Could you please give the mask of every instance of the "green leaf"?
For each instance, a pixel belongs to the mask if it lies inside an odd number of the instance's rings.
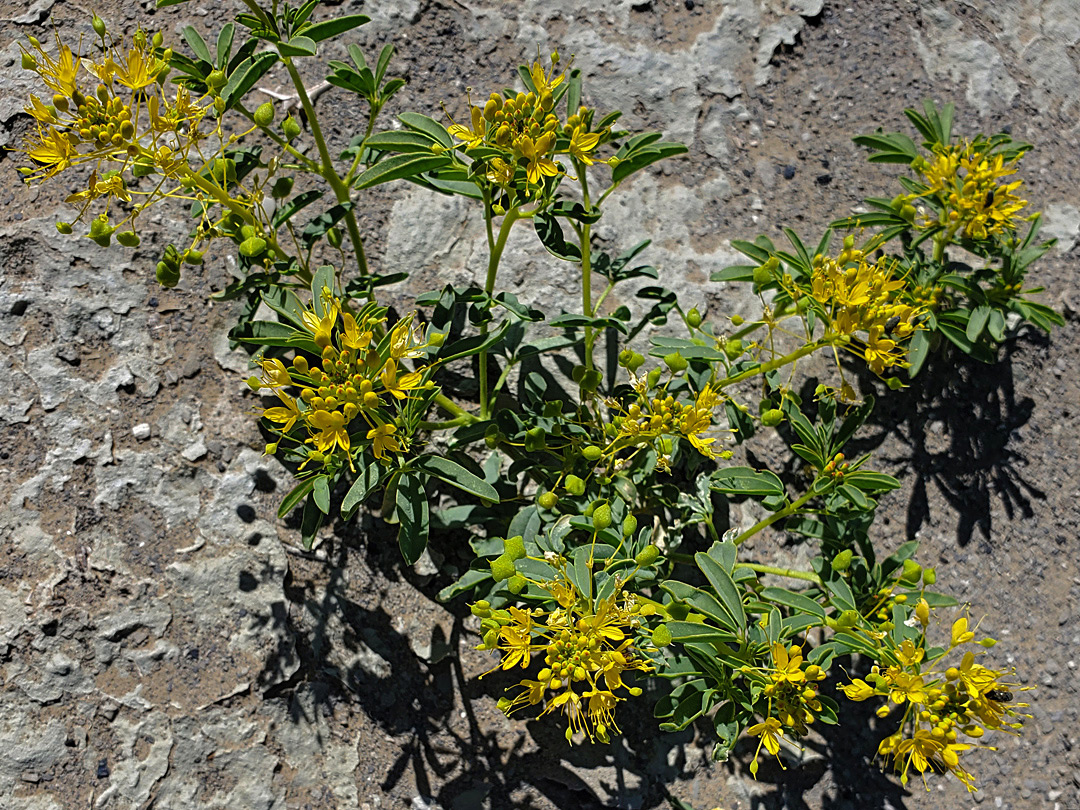
[[[729,573],[715,560],[707,554],[698,551],[695,555],[695,561],[702,572],[706,577],[726,611],[731,624],[729,628],[741,637],[745,634],[746,617],[739,591]]]
[[[640,170],[654,163],[664,159],[688,152],[688,148],[681,143],[669,142],[662,142],[638,150],[632,153],[630,157],[621,160],[612,172],[612,183],[618,183]]]
[[[422,154],[400,154],[388,158],[375,164],[358,176],[353,183],[355,188],[362,189],[399,179],[408,178],[426,172],[438,169],[450,164],[449,159],[442,155]]]
[[[398,541],[401,552],[407,564],[412,565],[416,563],[427,546],[429,530],[429,508],[424,484],[427,477],[410,471],[401,474],[397,482],[396,499],[396,511],[399,522]]]
[[[429,117],[418,113],[407,112],[399,115],[399,120],[410,130],[423,133],[439,144],[448,149],[453,146],[453,140],[445,128],[440,123]]]
[[[367,148],[378,151],[387,151],[403,153],[423,153],[431,155],[434,142],[426,134],[404,130],[397,130],[372,134],[364,144]]]
[[[329,514],[330,499],[329,480],[328,476],[324,474],[320,474],[313,479],[314,483],[312,496],[319,509],[325,514]]]
[[[341,515],[349,520],[357,509],[379,484],[382,466],[379,462],[373,461],[362,471],[345,496],[341,505]]]
[[[393,44],[388,43],[381,49],[376,68],[375,75],[376,83],[380,83],[388,67],[395,50]]]
[[[323,196],[324,191],[313,189],[302,192],[291,199],[276,211],[273,216],[271,222],[273,228],[276,229],[291,219],[293,215],[312,203],[318,200]]]
[[[908,370],[909,377],[913,378],[918,374],[925,362],[929,354],[931,342],[929,333],[926,330],[920,329],[914,332],[908,344],[908,362],[911,364]]]
[[[842,579],[835,579],[824,583],[831,596],[831,601],[833,605],[841,610],[857,610],[855,598],[847,582]]]
[[[314,479],[310,478],[297,484],[285,497],[279,507],[277,514],[279,518],[284,518],[311,492],[314,486]]]
[[[353,202],[349,201],[334,206],[308,223],[300,234],[300,240],[307,248],[311,248],[328,230],[339,222],[354,206]]]
[[[901,484],[896,478],[879,472],[857,470],[844,476],[844,482],[863,491],[873,493],[889,491],[899,488]]]
[[[546,249],[553,255],[566,261],[581,262],[581,255],[579,246],[566,242],[562,229],[555,216],[549,211],[543,211],[534,215],[532,219],[538,237]]]
[[[436,599],[440,602],[446,602],[461,594],[471,590],[481,583],[492,579],[490,571],[486,570],[470,569],[452,584],[444,588],[437,594]]]
[[[710,281],[721,281],[725,282],[730,281],[749,282],[753,281],[754,271],[757,267],[753,265],[733,265],[724,268],[711,274]]]
[[[370,22],[370,18],[365,15],[360,14],[340,17],[335,18],[311,25],[302,30],[303,36],[315,42],[320,42]]]
[[[818,602],[804,595],[776,587],[768,587],[763,589],[760,595],[762,599],[786,606],[805,614],[816,617],[824,622],[826,618],[825,610]]]
[[[595,317],[591,318],[583,315],[568,313],[556,317],[549,322],[552,327],[565,328],[578,328],[591,327],[599,329],[612,328],[625,335],[629,333],[625,324],[617,318],[611,317]]]
[[[768,470],[758,471],[748,467],[731,467],[714,472],[711,477],[712,481],[711,489],[729,494],[761,496],[779,495],[783,496],[787,493],[782,483],[776,475]]]
[[[278,51],[284,57],[303,57],[316,55],[317,49],[316,42],[307,36],[302,35],[293,36],[288,42],[278,42]]]
[[[317,532],[324,522],[326,515],[318,508],[314,498],[309,498],[304,506],[300,527],[302,543],[305,549],[311,549],[317,536]]]
[[[988,321],[991,311],[991,306],[988,304],[979,304],[971,313],[965,332],[967,338],[971,341],[977,341]]]
[[[223,69],[227,66],[231,52],[235,30],[235,25],[230,22],[225,25],[219,33],[216,44],[216,57],[217,55],[216,68]]]
[[[595,208],[586,209],[581,202],[563,201],[559,201],[551,205],[547,210],[553,215],[567,218],[575,220],[579,222],[590,224],[597,222],[601,217],[602,213],[599,209]]]
[[[265,51],[257,55],[252,59],[241,62],[229,77],[228,81],[220,94],[227,106],[231,107],[249,91],[254,85],[278,60],[278,54],[272,51]]]
[[[254,321],[237,325],[228,333],[231,340],[268,346],[293,347],[304,348],[317,354],[320,351],[308,335],[287,324],[270,321]]]
[[[323,289],[329,289],[331,294],[340,297],[340,291],[337,279],[337,271],[332,265],[321,265],[313,275],[310,288],[312,297],[312,306],[315,313],[319,318],[324,318],[328,314],[323,296]]]
[[[214,60],[211,55],[209,49],[204,40],[197,30],[193,27],[189,25],[182,29],[182,36],[196,56],[201,60],[210,65],[214,65]]]
[[[462,490],[485,500],[498,503],[500,499],[498,493],[493,486],[446,457],[431,455],[422,455],[415,460],[416,467]]]

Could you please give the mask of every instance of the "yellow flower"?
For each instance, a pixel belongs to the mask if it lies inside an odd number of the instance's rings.
[[[391,358],[385,364],[380,378],[384,388],[396,398],[402,401],[408,397],[408,391],[417,389],[423,385],[423,373],[415,371],[397,377],[397,363]]]
[[[806,676],[801,667],[803,660],[800,648],[793,646],[790,651],[782,644],[778,642],[772,645],[772,654],[775,666],[775,670],[770,676],[774,683],[780,684],[789,683],[797,685],[805,682]]]
[[[421,344],[419,335],[414,328],[415,312],[413,312],[397,322],[391,331],[390,340],[390,354],[392,359],[414,358],[421,357],[430,344]]]
[[[71,166],[78,154],[76,150],[77,140],[70,134],[61,132],[50,127],[45,130],[38,128],[36,139],[27,141],[21,150],[40,167],[37,171],[22,170],[34,174],[39,181],[51,177]]]
[[[338,411],[316,410],[307,417],[308,424],[319,432],[312,437],[312,441],[320,452],[327,455],[333,453],[336,446],[346,453],[349,453],[350,441],[346,425],[345,415]]]
[[[291,385],[292,381],[288,371],[280,359],[276,358],[264,359],[260,361],[260,365],[263,371],[262,381],[270,388],[275,390],[285,386]]]
[[[919,663],[923,660],[926,651],[920,647],[916,647],[911,639],[905,639],[898,650],[896,651],[897,657],[905,666],[912,667]]]
[[[574,128],[569,146],[568,151],[572,156],[587,165],[593,165],[594,161],[588,153],[592,151],[598,145],[600,137],[599,133],[588,133],[580,126]]]
[[[951,641],[950,646],[952,647],[971,642],[974,638],[974,633],[968,630],[968,619],[965,617],[961,617],[954,622],[951,632]]]
[[[850,684],[840,687],[848,699],[857,702],[863,701],[875,695],[876,693],[875,689],[864,680],[855,678]]]
[[[151,52],[132,46],[125,57],[115,51],[116,59],[110,57],[108,61],[115,77],[119,83],[136,91],[155,83],[158,77],[168,66],[165,62],[154,57]]]
[[[25,112],[32,116],[37,121],[44,124],[56,123],[56,117],[53,111],[41,102],[36,95],[30,95],[31,102],[30,106],[24,107]]]
[[[372,440],[372,448],[376,459],[383,459],[388,452],[400,453],[402,448],[393,434],[398,430],[394,424],[378,424],[367,433],[367,438]]]
[[[77,88],[76,80],[81,64],[81,57],[75,57],[71,49],[61,42],[59,32],[55,31],[55,36],[58,49],[58,57],[55,61],[37,44],[33,45],[37,53],[36,57],[38,61],[36,71],[48,87],[63,96],[70,97]],[[29,52],[20,45],[24,53]]]
[[[482,144],[486,133],[486,127],[483,117],[483,111],[478,107],[472,106],[470,112],[472,128],[454,122],[447,130],[449,134],[465,142],[466,149],[474,148]]]
[[[487,179],[491,182],[501,186],[506,186],[513,182],[514,174],[514,168],[513,164],[501,158],[496,157],[491,160],[489,164],[489,168],[486,174]]]
[[[890,699],[898,705],[906,701],[914,703],[922,703],[926,701],[926,694],[924,688],[924,681],[922,677],[902,671],[895,667],[890,667],[884,675],[889,688]]]
[[[784,768],[783,762],[779,759],[780,741],[783,733],[780,721],[772,717],[768,717],[763,722],[747,728],[746,733],[751,736],[761,736],[760,742],[750,767],[751,773],[756,777],[759,768],[758,758],[762,746],[777,759],[782,768]]]
[[[275,392],[285,407],[275,407],[263,409],[261,415],[271,421],[282,425],[281,429],[282,433],[287,433],[295,424],[301,415],[294,399],[279,390]]]
[[[551,132],[540,135],[535,141],[527,135],[522,135],[515,144],[516,149],[527,161],[526,169],[528,182],[534,184],[539,183],[542,177],[555,177],[558,173],[558,168],[548,155],[555,141],[555,135]]]

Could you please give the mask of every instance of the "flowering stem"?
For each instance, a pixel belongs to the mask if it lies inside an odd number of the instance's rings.
[[[592,318],[594,314],[594,309],[592,305],[591,274],[591,223],[582,223],[580,235],[581,268],[582,274],[582,301],[583,315],[588,318]],[[595,338],[593,327],[586,326],[584,332],[584,344],[585,364],[586,370],[593,370],[593,343]],[[574,158],[574,166],[580,180],[583,198],[583,206],[587,212],[590,207],[590,198],[585,166]]]
[[[492,295],[497,275],[500,260],[513,225],[520,217],[519,209],[515,207],[507,211],[500,226],[497,238],[493,238],[490,205],[485,205],[485,216],[489,245],[489,260],[484,289],[488,296]],[[491,407],[489,396],[487,372],[488,366],[488,351],[485,347],[479,354],[480,419],[490,419]],[[480,326],[481,335],[488,333],[488,324],[485,320]]]
[[[818,493],[812,489],[798,499],[787,506],[768,516],[737,536],[734,540],[735,545],[739,545],[760,531],[776,522],[796,513]]]
[[[304,110],[320,155],[321,167],[319,173],[332,188],[339,203],[342,204],[350,202],[348,188],[337,174],[313,107],[303,82],[290,57],[283,57],[282,59],[297,91],[298,97]],[[363,241],[353,212],[349,209],[344,217],[351,242],[353,246],[361,276],[369,275]],[[369,288],[368,297],[373,300],[373,291]]]
[[[730,377],[718,381],[715,386],[720,389],[760,374],[764,374],[798,360],[812,353],[822,346],[831,344],[836,336],[827,334],[821,338],[805,345],[797,350]]]
[[[817,575],[811,572],[801,571],[792,569],[752,563],[737,563],[735,568],[745,568],[754,571],[758,573],[769,574],[807,581],[820,585],[821,583]]]

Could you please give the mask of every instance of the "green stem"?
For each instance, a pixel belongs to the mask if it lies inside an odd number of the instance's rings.
[[[490,205],[485,202],[485,215],[489,244],[489,260],[484,289],[488,296],[492,295],[494,288],[500,260],[513,225],[519,218],[519,211],[516,207],[507,211],[500,226],[497,238],[493,237]],[[491,414],[491,404],[489,396],[487,373],[488,369],[488,351],[484,348],[478,355],[480,398],[480,419],[489,419]],[[480,327],[481,334],[488,333],[488,323],[484,322]]]
[[[763,529],[797,512],[808,502],[818,494],[812,489],[795,501],[785,507],[763,519],[736,537],[734,541],[735,545],[739,545]]]
[[[321,167],[319,173],[331,187],[339,203],[343,204],[350,201],[348,188],[339,176],[334,168],[327,144],[323,135],[314,109],[302,80],[290,57],[283,57],[283,61],[297,91],[298,97],[304,110],[320,155]],[[345,216],[346,226],[356,257],[361,276],[369,275],[363,241],[354,214],[350,209]],[[369,289],[369,299],[373,299],[373,292]]]
[[[346,175],[344,182],[345,186],[350,186],[358,167],[365,148],[366,142],[372,133],[380,108],[371,104],[367,127],[363,139],[357,149],[356,155],[352,164]]]
[[[477,417],[462,408],[455,403],[443,394],[438,394],[434,399],[435,404],[454,417],[455,420],[462,420],[461,424],[469,424],[478,421]]]
[[[438,422],[428,421],[420,421],[419,428],[424,430],[433,431],[450,429],[469,424],[477,420],[472,415],[467,413],[463,415],[450,420]]]
[[[284,150],[294,157],[308,170],[315,173],[319,173],[319,168],[318,164],[292,146],[283,138],[267,127],[259,127],[260,132],[271,140]],[[236,103],[235,109],[249,119],[254,123],[254,117],[252,113],[240,103]]]
[[[792,569],[752,563],[737,563],[735,568],[745,568],[760,573],[769,574],[802,580],[820,585],[821,583],[817,575],[811,572],[800,571]]]
[[[585,317],[591,318],[595,315],[592,303],[591,276],[591,223],[583,223],[580,232],[581,239],[580,244],[582,280],[582,307]],[[583,197],[583,206],[587,212],[590,207],[590,199],[588,183],[585,168],[578,160],[574,159],[573,163],[579,179]],[[584,332],[584,342],[585,366],[588,371],[593,369],[593,346],[595,335],[592,326],[586,326]]]
[[[795,351],[735,375],[722,379],[716,383],[716,387],[720,389],[760,374],[764,374],[798,360],[812,353],[822,346],[831,344],[836,336],[827,334],[818,340],[807,344]]]

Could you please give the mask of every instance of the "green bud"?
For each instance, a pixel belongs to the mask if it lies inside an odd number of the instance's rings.
[[[163,286],[169,288],[175,287],[180,278],[180,273],[178,269],[171,267],[164,262],[158,262],[156,268],[156,280]]]
[[[660,550],[655,544],[648,544],[635,558],[635,563],[639,566],[646,567],[654,563],[660,557]]]
[[[922,574],[922,567],[910,559],[904,561],[902,572],[900,576],[900,582],[907,583],[913,584],[918,582]]]
[[[207,76],[206,81],[207,86],[212,90],[218,90],[226,85],[228,80],[226,74],[221,69],[215,69]]]
[[[595,392],[602,380],[602,374],[598,371],[594,369],[585,372],[579,382],[582,391],[588,393]]]
[[[161,48],[164,41],[163,33],[159,31],[154,33],[151,40],[152,44],[155,48]]]
[[[698,309],[696,307],[689,310],[686,315],[686,322],[691,328],[695,328],[699,327],[702,321],[702,317]]]
[[[652,631],[652,642],[657,647],[666,647],[672,643],[672,636],[670,631],[666,624],[660,624]]]
[[[594,462],[600,459],[602,455],[602,451],[600,447],[593,445],[588,445],[583,448],[581,452],[583,457],[588,461]]]
[[[585,375],[588,370],[586,366],[582,365],[577,365],[572,368],[571,377],[574,382],[580,384],[584,378]]]
[[[622,525],[622,533],[624,537],[629,537],[635,532],[638,526],[638,520],[633,514],[628,514],[624,519]]]
[[[288,116],[282,123],[282,131],[286,140],[290,141],[299,136],[301,132],[301,128],[298,122],[291,116]]]
[[[21,58],[21,67],[25,70],[35,70],[37,66],[37,60],[33,55],[27,52],[23,52]]]
[[[729,360],[734,360],[741,356],[744,350],[744,346],[741,339],[730,339],[724,342],[723,351]]]
[[[936,570],[931,567],[925,567],[922,572],[922,577],[924,585],[931,586],[936,583]]]
[[[259,237],[253,237],[243,240],[239,247],[239,251],[244,257],[253,258],[263,253],[266,249],[267,244],[265,240]]]
[[[327,240],[332,247],[339,249],[343,242],[343,233],[338,227],[332,227],[326,232]]]
[[[840,572],[846,571],[850,567],[853,558],[853,554],[852,550],[848,549],[837,554],[833,559],[831,564],[833,571]]]
[[[182,256],[182,261],[188,265],[197,266],[202,264],[205,251],[198,251],[190,249],[184,252]]]
[[[645,357],[641,354],[637,352],[633,352],[629,360],[626,364],[627,369],[632,372],[636,372],[645,362]]]
[[[279,200],[285,198],[291,193],[294,183],[294,177],[280,177],[274,183],[271,190],[271,196],[275,199]]]
[[[910,223],[914,222],[916,211],[915,207],[909,204],[905,204],[900,210],[899,214],[901,218]]]
[[[510,578],[507,584],[509,590],[514,594],[520,594],[522,590],[524,590],[527,585],[527,580],[521,574],[517,574]]]
[[[843,243],[843,248],[846,250],[853,250],[855,243],[854,236],[850,234],[844,238]]]
[[[99,37],[103,38],[106,36],[107,30],[105,23],[96,13],[92,13],[92,27],[94,31]]]
[[[522,535],[518,535],[504,540],[504,554],[514,561],[525,558],[527,555]]]
[[[258,126],[263,127],[268,127],[273,123],[275,115],[275,111],[272,101],[267,101],[259,106],[253,114],[254,123]]]
[[[216,113],[220,116],[225,112],[227,106],[225,100],[219,96],[215,98],[213,106]]]
[[[651,370],[646,376],[646,383],[649,388],[654,388],[658,383],[662,373],[660,369],[656,368]]]
[[[664,356],[663,360],[673,374],[677,374],[687,369],[689,363],[677,351]]]
[[[526,452],[533,453],[542,450],[546,447],[546,434],[543,428],[537,426],[527,430],[524,441],[524,448]]]
[[[850,628],[855,626],[858,622],[860,618],[859,612],[855,610],[845,610],[837,617],[836,621],[838,628]]]
[[[118,232],[116,236],[118,243],[125,247],[133,248],[138,246],[142,240],[140,238],[134,231]]]
[[[538,496],[537,500],[537,504],[540,508],[548,510],[554,509],[558,502],[558,496],[553,492],[547,491]]]
[[[565,484],[567,491],[576,496],[580,496],[584,494],[585,490],[585,484],[584,480],[576,475],[571,474],[566,477]]]
[[[610,527],[612,522],[611,509],[608,504],[604,503],[597,506],[594,511],[592,517],[593,526],[596,530],[601,531]]]
[[[771,427],[778,425],[783,421],[784,415],[781,409],[767,409],[762,415],[761,420],[763,425]]]
[[[57,222],[55,226],[57,231],[61,234],[67,235],[71,234],[73,230],[71,223],[61,221]]]
[[[493,423],[489,425],[485,431],[484,437],[485,443],[489,449],[495,449],[500,444],[504,437],[498,426]]]
[[[509,556],[504,553],[490,562],[490,566],[493,578],[498,582],[504,581],[515,575],[516,571],[514,567],[514,562]]]
[[[682,621],[689,615],[690,609],[687,605],[680,603],[673,603],[666,606],[667,612],[675,621]]]
[[[744,323],[744,318],[738,314],[731,316],[730,320],[733,325],[737,327]]]
[[[486,600],[480,600],[470,606],[470,612],[474,615],[480,618],[486,618],[491,615],[491,610],[490,603]]]

